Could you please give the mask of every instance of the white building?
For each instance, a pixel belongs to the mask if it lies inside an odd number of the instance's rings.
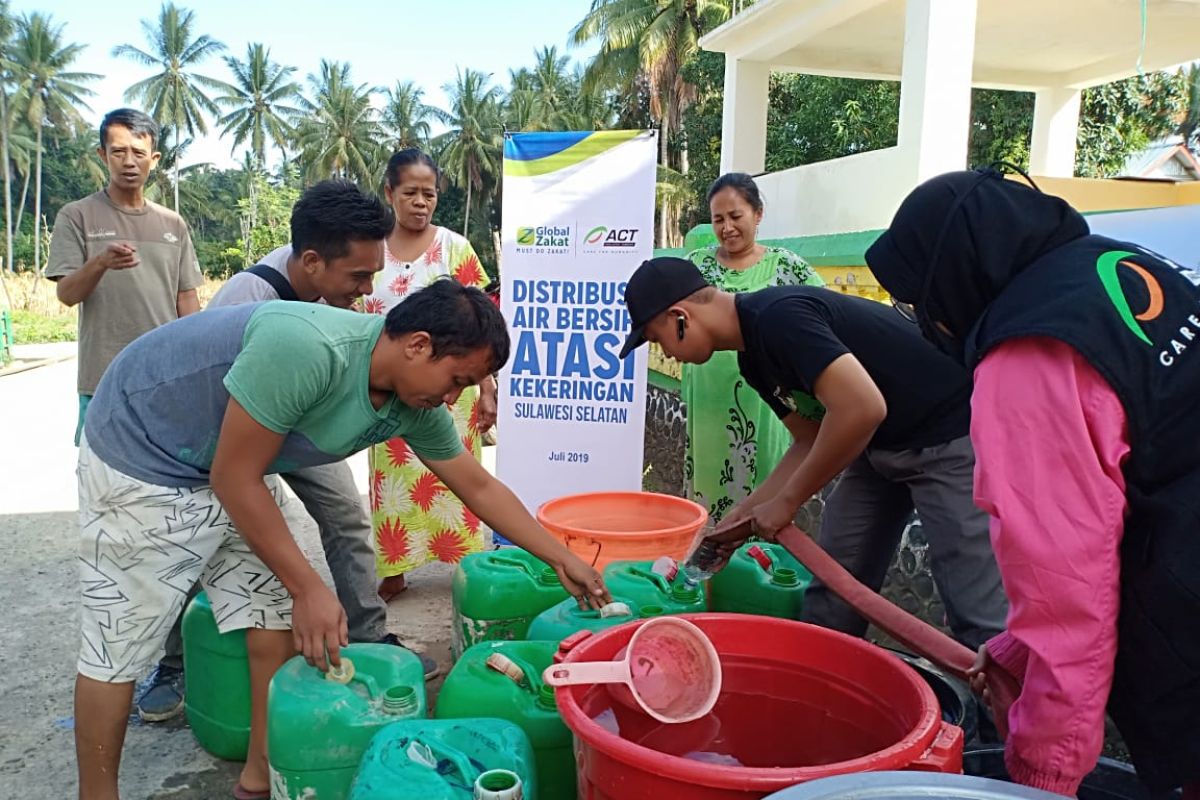
[[[762,238],[793,237],[885,228],[899,202],[918,183],[934,175],[966,167],[972,86],[1035,92],[1036,100],[1031,146],[1031,173],[1068,179],[1073,174],[1081,90],[1146,71],[1163,69],[1200,57],[1200,0],[1146,0],[1147,20],[1143,31],[1142,0],[759,0],[701,39],[701,47],[726,54],[721,170],[758,174],[764,172],[769,75],[776,71],[901,81],[898,141],[894,147],[763,175],[756,179],[771,209],[759,231]],[[1062,182],[1052,182],[1061,194],[1071,195]]]

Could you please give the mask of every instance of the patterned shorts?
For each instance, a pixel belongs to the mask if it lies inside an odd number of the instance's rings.
[[[103,682],[132,682],[155,663],[193,585],[199,580],[210,601],[221,632],[248,628],[291,629],[292,599],[284,587],[239,535],[210,488],[176,488],[156,486],[125,475],[106,464],[88,446],[85,433],[80,445],[78,475],[81,540],[80,554],[82,643],[78,664],[79,674]],[[284,501],[280,484],[275,476],[267,476],[267,484],[278,503]]]

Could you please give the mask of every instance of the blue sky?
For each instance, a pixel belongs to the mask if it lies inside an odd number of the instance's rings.
[[[426,90],[426,103],[446,107],[443,85],[454,80],[456,66],[492,73],[496,85],[507,86],[509,68],[533,65],[535,49],[554,44],[574,61],[588,61],[596,47],[573,48],[567,43],[571,29],[586,15],[590,0],[346,0],[318,3],[307,0],[186,0],[178,4],[194,10],[197,29],[227,44],[227,54],[243,59],[248,42],[260,42],[269,47],[274,61],[298,67],[293,77],[303,84],[307,75],[317,71],[321,58],[350,62],[355,82],[390,87],[398,80],[411,80]],[[158,19],[160,0],[127,0],[118,4],[92,0],[12,0],[13,13],[51,12],[55,23],[65,23],[64,40],[88,44],[74,68],[106,76],[90,86],[97,94],[88,100],[93,110],[80,109],[86,119],[96,124],[105,111],[127,104],[122,94],[129,85],[152,74],[151,69],[111,56],[112,47],[126,42],[148,50],[140,19]],[[239,160],[230,154],[231,141],[219,139],[211,133],[188,149],[184,163],[210,162],[231,167]],[[226,80],[231,76],[219,56],[204,63],[199,73]]]

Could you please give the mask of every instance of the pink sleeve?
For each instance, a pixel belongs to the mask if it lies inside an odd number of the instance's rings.
[[[996,662],[1024,681],[1021,696],[1010,710],[1006,758],[1010,775],[1019,783],[1066,795],[1074,795],[1083,776],[1094,767],[1103,743],[1104,711],[1113,678],[1119,598],[1119,549],[1126,509],[1125,482],[1119,466],[1129,451],[1124,411],[1112,388],[1072,347],[1051,338],[1024,338],[1007,342],[989,353],[976,370],[970,434],[976,451],[975,502],[991,516],[991,538],[1010,603],[1007,630],[987,644]]]

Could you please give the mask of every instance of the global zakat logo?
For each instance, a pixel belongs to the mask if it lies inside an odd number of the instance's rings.
[[[523,253],[548,254],[559,254],[569,252],[571,245],[571,227],[567,225],[542,225],[538,226],[517,226],[515,239],[518,252]]]
[[[639,230],[635,228],[619,228],[599,225],[590,229],[583,238],[583,249],[588,252],[624,252],[631,248],[636,247]]]
[[[1159,281],[1147,269],[1127,259],[1137,254],[1127,251],[1110,251],[1101,255],[1097,260],[1096,268],[1101,282],[1110,300],[1124,324],[1139,339],[1151,347],[1155,345],[1139,322],[1152,322],[1161,315],[1164,305],[1164,295]],[[1142,280],[1147,297],[1145,310],[1135,313],[1121,284],[1118,267],[1124,267],[1130,270]]]

